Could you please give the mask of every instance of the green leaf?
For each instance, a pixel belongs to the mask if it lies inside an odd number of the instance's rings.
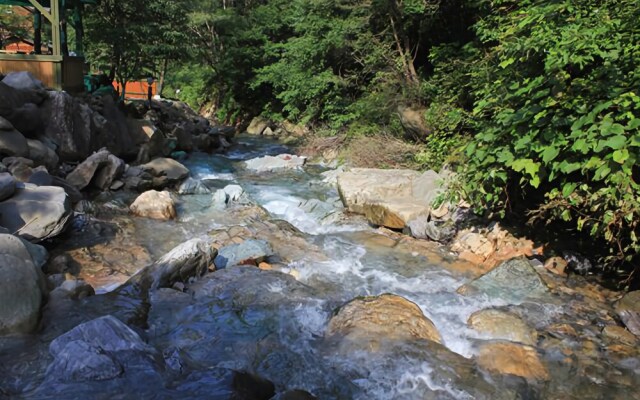
[[[577,186],[577,184],[575,183],[568,183],[563,186],[562,193],[563,197],[567,198],[568,197],[572,194]]]
[[[629,157],[629,153],[627,149],[622,149],[620,150],[616,150],[613,154],[613,159],[616,163],[623,164]]]
[[[556,147],[550,146],[545,148],[541,155],[544,162],[547,163],[553,160],[557,157],[560,152]]]
[[[614,150],[618,150],[625,146],[626,142],[626,137],[622,135],[616,135],[618,136],[613,136],[607,139],[608,140],[603,140],[599,141],[598,146],[596,150],[598,152],[602,151],[606,146]]]

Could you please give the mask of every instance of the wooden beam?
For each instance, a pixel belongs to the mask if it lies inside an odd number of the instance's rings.
[[[61,42],[62,36],[61,32],[60,15],[60,4],[58,0],[51,0],[51,13],[52,17],[51,21],[52,31],[52,35],[53,55],[62,55],[62,49]]]
[[[53,23],[53,18],[52,14],[47,11],[37,0],[28,0],[44,17],[52,23]],[[55,2],[55,0],[52,1]]]

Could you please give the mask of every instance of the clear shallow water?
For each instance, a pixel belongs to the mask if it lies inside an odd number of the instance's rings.
[[[301,170],[256,174],[243,168],[243,160],[290,151],[271,139],[242,136],[226,155],[192,154],[185,163],[194,176],[213,190],[237,183],[274,218],[287,221],[301,232],[294,234],[309,248],[279,267],[281,271],[295,276],[262,273],[254,268],[238,267],[216,272],[192,285],[189,294],[164,289],[153,295],[146,305],[113,293],[45,314],[45,325],[59,317],[80,322],[93,314],[114,313],[123,320],[141,307],[150,313],[140,332],[158,349],[179,349],[196,371],[225,368],[256,373],[274,382],[278,390],[302,388],[323,399],[414,399],[639,398],[611,378],[637,384],[638,361],[627,360],[615,365],[597,355],[583,356],[579,351],[581,338],[562,339],[562,346],[576,350],[577,358],[594,359],[603,367],[587,374],[580,363],[565,366],[560,361],[566,356],[542,350],[553,380],[545,384],[529,385],[521,380],[500,380],[478,371],[472,358],[477,352],[475,344],[480,335],[466,326],[471,313],[485,308],[507,305],[500,298],[461,296],[455,291],[470,278],[447,268],[443,255],[434,250],[433,254],[400,246],[356,217],[345,216],[335,188],[322,183],[322,167],[310,165]],[[445,347],[424,343],[386,345],[374,353],[325,340],[326,327],[336,307],[356,297],[394,293],[415,302],[438,329]],[[235,212],[211,208],[211,194],[179,197],[178,221],[167,222],[135,218],[137,239],[156,259],[178,244],[195,237],[207,238],[210,232],[238,224],[252,226]],[[18,376],[5,380],[0,376],[0,398],[3,384],[10,386],[6,393],[28,391],[38,387],[49,361],[46,355],[48,341],[63,332],[47,333],[17,344],[0,343],[0,364],[13,355],[31,361],[10,371]],[[135,382],[142,394],[134,398],[205,398],[206,378],[164,389],[152,380]],[[570,312],[563,303],[553,300],[542,304],[519,304],[523,317],[536,327],[563,320]],[[110,386],[77,386],[72,398],[88,398],[89,389],[100,391]],[[326,209],[313,211],[303,205],[310,200],[320,200]],[[66,398],[53,395],[45,397],[41,391],[29,398]]]

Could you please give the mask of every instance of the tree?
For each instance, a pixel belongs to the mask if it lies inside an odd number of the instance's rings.
[[[123,97],[127,81],[144,73],[152,73],[158,71],[158,64],[167,65],[168,60],[179,56],[181,44],[186,41],[186,18],[184,10],[185,1],[153,0],[141,2],[135,1],[100,0],[97,5],[88,9],[86,20],[87,56],[94,63],[104,68],[108,68],[110,78],[115,80],[123,87]]]

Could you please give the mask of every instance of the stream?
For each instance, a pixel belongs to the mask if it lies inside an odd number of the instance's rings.
[[[401,235],[369,226],[363,218],[345,213],[336,188],[325,181],[327,166],[307,165],[303,169],[256,173],[243,168],[244,160],[292,151],[273,139],[240,135],[226,154],[191,154],[185,162],[192,176],[214,191],[230,184],[238,184],[246,191],[242,199],[224,210],[211,207],[211,194],[179,196],[178,219],[170,222],[128,217],[132,243],[148,252],[149,260],[156,260],[177,245],[191,238],[230,240],[236,235],[251,235],[270,244],[275,253],[267,258],[270,272],[246,265],[219,270],[187,285],[187,290],[159,289],[143,301],[134,290],[116,289],[134,270],[106,276],[92,282],[98,295],[79,300],[53,301],[45,308],[41,332],[32,335],[0,338],[0,397],[44,399],[213,398],[256,398],[260,397],[233,397],[225,392],[229,379],[224,371],[245,371],[273,382],[277,393],[298,388],[325,399],[639,399],[640,362],[636,354],[617,353],[596,335],[600,323],[610,318],[586,298],[553,296],[534,302],[527,300],[519,302],[491,296],[464,296],[456,290],[474,277],[443,246],[404,239]],[[132,368],[114,378],[70,383],[47,378],[52,372],[49,343],[78,324],[109,313],[132,327],[153,349],[151,358],[135,358]],[[420,341],[380,341],[375,349],[325,337],[330,318],[342,304],[360,296],[373,296],[386,293],[396,294],[414,302],[435,325],[442,338],[442,345]],[[468,327],[467,321],[474,312],[491,307],[508,309],[539,331],[538,349],[549,376],[538,383],[514,376],[501,376],[479,369],[474,360],[483,335]],[[99,200],[114,207],[131,201],[126,195],[115,195]],[[550,329],[562,324],[572,325],[576,334]]]

